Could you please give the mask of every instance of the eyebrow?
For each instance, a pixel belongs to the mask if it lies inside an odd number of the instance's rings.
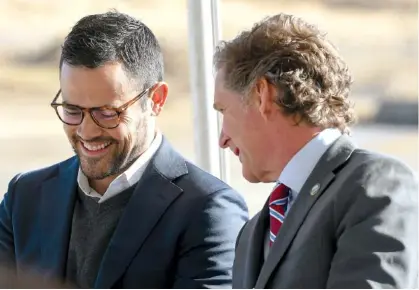
[[[110,109],[115,109],[119,108],[117,106],[105,105],[92,107],[88,107],[88,108],[74,104],[73,104],[63,101],[62,104],[69,106],[76,107],[82,109],[103,109],[101,108]]]
[[[79,106],[68,102],[63,100],[61,103],[69,106],[74,106],[79,107]]]
[[[65,104],[65,105],[78,107],[82,109],[86,109],[87,108],[76,104],[70,103],[64,100],[64,96],[62,92],[63,91],[60,91],[60,95],[62,102],[61,100],[61,104]],[[108,108],[115,109],[119,107],[120,105],[116,106],[118,105],[108,104],[106,104],[101,106],[89,107],[90,108],[104,108],[102,107]]]
[[[62,92],[60,93],[62,101],[61,103],[66,105],[71,106],[77,107],[82,109],[86,109],[87,108],[76,104],[70,103],[64,100]],[[119,106],[114,105],[110,104],[106,104],[101,106],[89,107],[90,108],[102,108],[115,109],[119,107]]]

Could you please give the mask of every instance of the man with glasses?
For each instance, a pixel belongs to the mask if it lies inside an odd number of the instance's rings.
[[[209,288],[231,287],[231,270],[233,262],[235,240],[240,229],[247,219],[247,207],[241,196],[221,181],[193,165],[177,153],[157,129],[155,122],[165,103],[169,88],[163,81],[163,58],[158,42],[148,27],[130,16],[116,12],[86,16],[75,25],[64,41],[60,63],[60,89],[51,103],[77,156],[47,168],[18,175],[11,181],[0,208],[0,261],[23,275],[26,269],[33,269],[42,276],[53,281],[61,280],[81,288]]]

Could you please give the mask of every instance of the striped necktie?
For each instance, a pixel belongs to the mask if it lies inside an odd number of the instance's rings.
[[[270,246],[272,245],[282,225],[284,220],[289,198],[290,190],[288,187],[283,184],[279,184],[272,192],[269,198],[270,222]]]

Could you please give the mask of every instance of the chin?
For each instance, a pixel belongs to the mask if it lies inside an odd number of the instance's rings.
[[[252,171],[247,170],[243,167],[242,171],[242,175],[244,179],[251,183],[260,183],[261,181],[256,175],[251,172]]]
[[[90,168],[82,168],[82,171],[86,177],[90,180],[101,180],[105,178],[106,178],[106,173],[98,170],[93,170]]]
[[[109,166],[102,165],[100,162],[92,164],[85,160],[81,160],[80,165],[82,171],[87,178],[93,180],[101,180],[109,176],[110,176],[110,171],[108,167]]]

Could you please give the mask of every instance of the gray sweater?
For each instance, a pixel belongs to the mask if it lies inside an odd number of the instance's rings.
[[[70,283],[81,288],[93,288],[95,283],[96,277],[100,267],[102,259],[120,218],[134,190],[136,185],[133,186],[102,203],[98,203],[98,198],[90,197],[86,195],[79,189],[74,211],[70,239],[66,272],[66,280]]]

